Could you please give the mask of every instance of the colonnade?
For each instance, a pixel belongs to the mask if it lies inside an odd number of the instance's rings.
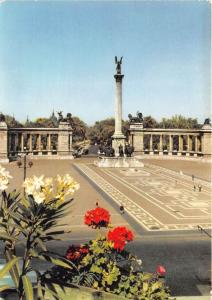
[[[48,133],[49,134],[33,133],[28,133],[20,132],[16,133],[12,131],[9,135],[9,152],[11,153],[24,152],[25,150],[33,154],[33,155],[40,154],[45,152],[50,155],[56,153],[58,148],[58,134],[54,134]]]
[[[39,156],[45,155],[49,156],[56,155],[71,155],[72,149],[72,129],[69,123],[61,121],[58,128],[12,128],[8,129],[7,133],[8,137],[8,157],[16,156],[21,153],[26,152],[32,156],[38,155]]]
[[[145,152],[149,152],[149,154],[159,153],[160,155],[164,154],[168,154],[170,155],[175,154],[180,155],[201,154],[201,137],[200,135],[192,134],[185,134],[181,135],[171,134],[155,134],[147,133],[143,135],[144,143],[143,141],[144,146],[142,150]],[[146,138],[148,140],[149,138],[149,144],[147,141],[147,147],[145,147],[145,142]]]
[[[129,137],[128,142],[134,146],[135,152],[139,152],[143,154],[148,154],[152,155],[156,154],[161,155],[175,155],[182,156],[180,155],[191,156],[200,156],[211,155],[211,134],[212,130],[208,127],[206,128],[204,127],[200,129],[166,129],[156,128],[152,129],[148,128],[143,128],[142,123],[139,128],[139,124],[131,124],[129,131]]]

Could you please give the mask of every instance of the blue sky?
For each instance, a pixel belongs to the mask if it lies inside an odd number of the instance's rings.
[[[14,114],[16,118],[22,121],[26,120],[27,114],[31,120],[41,116],[49,116],[53,109],[71,113],[78,116],[89,124],[101,119],[114,116],[114,94],[115,84],[113,76],[115,71],[114,56],[124,56],[122,69],[125,76],[123,83],[123,119],[127,118],[128,113],[135,114],[138,109],[145,115],[151,115],[159,120],[163,117],[169,117],[175,114],[182,114],[188,117],[197,117],[200,123],[210,115],[210,92],[209,88],[210,72],[210,4],[204,1],[65,1],[5,1],[0,4],[0,111],[9,114]]]

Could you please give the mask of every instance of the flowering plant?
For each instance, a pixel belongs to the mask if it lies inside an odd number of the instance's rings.
[[[35,264],[32,264],[33,259],[50,262],[54,265],[69,269],[74,267],[71,261],[56,253],[49,252],[45,244],[48,241],[52,241],[57,240],[60,234],[64,234],[64,230],[58,229],[57,221],[64,217],[66,210],[73,199],[64,199],[65,196],[72,195],[74,191],[78,189],[79,185],[68,175],[58,176],[54,185],[52,178],[44,178],[44,176],[39,177],[27,178],[23,185],[25,189],[25,195],[22,197],[14,191],[7,194],[5,190],[8,187],[10,175],[5,169],[0,166],[0,191],[2,191],[0,198],[0,240],[4,242],[4,248],[5,258],[7,262],[0,273],[0,281],[9,271],[15,287],[19,300],[33,300],[33,288],[29,274],[32,270],[36,276],[36,282],[34,286],[38,295],[38,299],[44,300],[46,291],[55,297],[55,289],[52,284],[51,278],[44,282],[40,271],[36,269]],[[23,243],[24,253],[23,257],[18,257],[16,251],[19,242]],[[0,285],[0,292],[13,288],[8,285]]]
[[[87,246],[85,245],[71,245],[68,249],[66,253],[66,257],[67,259],[72,261],[75,262],[81,260],[87,253],[88,255],[89,250]]]
[[[0,164],[0,191],[3,191],[7,189],[9,184],[9,179],[13,177],[9,174],[9,172],[4,169],[6,168],[3,168]]]
[[[93,228],[108,227],[108,225],[110,221],[110,216],[109,212],[105,209],[100,207],[98,207],[94,209],[86,212],[84,219],[85,224],[92,227]]]
[[[127,243],[127,242],[132,241],[134,237],[132,231],[126,229],[126,227],[122,226],[124,227],[117,227],[111,231],[109,231],[107,237],[109,241],[113,242],[114,249],[118,249],[116,250],[122,251]]]
[[[159,276],[164,277],[166,273],[166,268],[165,270],[164,266],[158,265],[156,271]]]
[[[65,284],[75,284],[94,288],[100,291],[105,291],[120,295],[130,299],[149,299],[165,300],[170,299],[168,289],[160,278],[162,268],[157,268],[157,272],[153,274],[142,271],[142,260],[125,250],[125,245],[129,242],[133,240],[134,236],[132,231],[123,226],[119,226],[110,231],[104,236],[99,235],[95,240],[90,240],[88,244],[77,246],[71,245],[66,253],[66,258],[75,264],[76,268],[71,270],[65,269],[57,266],[48,271],[47,274],[54,278],[56,283]],[[101,208],[97,208],[87,212],[85,216],[85,223],[97,229],[102,221],[109,223],[109,213]],[[101,216],[105,216],[104,211],[107,212],[106,217]]]
[[[56,203],[58,206],[58,204],[63,202],[66,196],[71,195],[77,190],[79,189],[79,184],[73,180],[73,178],[68,174],[62,176],[58,175],[54,182],[52,178],[45,178],[44,175],[43,175],[39,177],[34,176],[31,178],[26,178],[23,184],[24,189],[25,187],[25,192],[28,196],[31,195],[33,196],[35,202],[39,204],[43,202],[47,203],[51,202],[52,199],[56,199]]]

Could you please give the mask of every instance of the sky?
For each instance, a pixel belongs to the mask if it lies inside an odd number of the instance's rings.
[[[123,119],[127,119],[129,113],[135,115],[138,110],[145,116],[150,115],[158,120],[164,117],[170,117],[176,114],[181,114],[187,117],[197,118],[200,123],[211,114],[210,103],[210,3],[205,1],[27,1],[0,1],[0,109],[3,113],[13,115],[20,121],[25,121],[27,117],[31,120],[41,117],[48,117],[54,111],[63,111],[64,115],[69,112],[79,117],[89,125],[98,120],[114,116],[115,82],[114,78],[115,70],[114,56],[123,57],[122,71],[124,75],[123,84]]]

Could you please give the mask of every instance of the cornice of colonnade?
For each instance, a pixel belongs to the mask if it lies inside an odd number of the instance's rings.
[[[8,128],[9,133],[27,133],[31,134],[36,133],[46,133],[44,132],[51,133],[55,133],[55,132],[57,133],[63,131],[61,132],[68,131],[66,132],[71,132],[74,130],[71,128],[67,128],[69,129],[63,128],[41,128],[37,127],[39,128]]]
[[[137,131],[142,132],[148,134],[154,134],[152,133],[162,134],[166,133],[167,134],[180,134],[178,135],[187,134],[195,134],[212,133],[212,128],[202,129],[179,129],[175,128],[171,129],[157,128],[143,128],[141,129],[133,128],[128,129],[132,132],[135,131],[135,132]]]

